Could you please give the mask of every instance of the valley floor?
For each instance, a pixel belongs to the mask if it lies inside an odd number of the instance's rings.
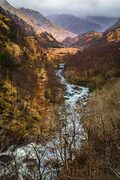
[[[73,55],[77,53],[79,50],[80,52],[80,48],[69,48],[63,47],[65,48],[49,48],[47,54],[49,60],[52,61],[58,60],[59,63],[61,59],[62,60],[63,60],[65,55],[69,54]]]

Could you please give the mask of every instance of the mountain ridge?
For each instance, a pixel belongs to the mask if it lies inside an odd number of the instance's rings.
[[[74,38],[69,38],[71,37],[66,38],[63,42],[64,45],[70,47],[68,46],[73,47],[86,46],[90,46],[91,44],[95,44],[97,40],[101,38],[102,37],[102,33],[97,32],[93,31],[86,33],[84,33],[79,35]]]
[[[17,16],[22,19],[28,24],[34,28],[36,30],[37,30],[37,26],[36,25],[30,18],[26,16],[17,9],[14,7],[9,3],[8,2],[7,0],[0,0],[0,5],[4,10],[8,11],[12,14]]]
[[[69,36],[74,37],[77,35],[64,29],[60,27],[53,23],[39,12],[34,10],[24,8],[20,8],[21,12],[25,13],[30,19],[36,23],[38,27],[41,27],[39,28],[43,31],[46,31],[54,36],[56,39],[57,40],[61,42],[64,39],[69,35]],[[38,32],[39,34],[39,29]]]
[[[101,28],[102,33],[104,31],[113,25],[114,25],[114,24],[117,20],[118,18],[107,17],[103,16],[88,16],[85,18],[91,21],[91,22],[98,23],[100,26],[101,24],[102,30]]]
[[[77,34],[84,33],[90,31],[94,31],[92,30],[98,31],[102,28],[101,27],[99,24],[91,22],[86,19],[83,19],[78,17],[71,14],[58,14],[54,15],[48,16],[48,20],[49,19],[54,23],[72,32]]]
[[[79,35],[74,38],[67,37],[63,42],[63,43],[65,46],[74,47],[78,47],[85,46],[85,47],[89,46],[93,46],[102,45],[108,43],[116,43],[120,42],[120,19],[118,19],[118,21],[112,26],[108,28],[105,32],[101,33],[93,31],[92,32],[84,33]]]
[[[55,40],[61,41],[67,37],[67,35],[71,35],[69,36],[73,37],[76,35],[63,29],[56,26],[53,26],[50,22],[49,25],[51,24],[51,27],[47,26],[48,27],[43,27],[39,26],[36,20],[34,19],[36,18],[31,18],[31,16],[30,16],[25,13],[25,10],[24,12],[19,10],[20,9],[17,9],[10,4],[5,0],[0,0],[0,6],[5,10],[11,12],[11,14],[18,16],[19,18],[23,20],[32,27],[33,27],[33,28],[39,36],[44,30],[44,32],[46,31],[51,34],[57,39]],[[45,20],[46,18],[44,16],[38,12],[40,15],[41,15],[40,18],[42,15],[42,19],[44,17]],[[32,14],[34,12],[37,12],[37,11],[32,10]]]
[[[59,47],[60,45],[60,43],[52,36],[51,35],[51,34],[44,32],[39,28],[38,27],[32,20],[23,13],[16,9],[12,6],[5,0],[1,0],[0,3],[0,7],[2,8],[1,11],[4,11],[9,18],[16,22],[19,26],[19,28],[20,28],[24,29],[24,33],[29,34],[30,36],[30,34],[34,36],[34,34],[37,38],[37,41],[39,41],[38,43],[42,46],[47,48],[48,47]],[[44,39],[43,37],[43,33],[45,33]],[[39,34],[38,32],[39,29]],[[41,38],[42,35],[42,40]]]

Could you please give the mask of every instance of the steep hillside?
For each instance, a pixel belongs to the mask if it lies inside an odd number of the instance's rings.
[[[114,25],[114,26],[119,27],[120,27],[120,17],[115,24]]]
[[[49,20],[39,12],[37,11],[31,10],[33,9],[20,8],[19,10],[23,13],[27,15],[29,17],[34,21],[35,21],[37,25],[43,27],[43,28],[47,28],[48,27],[49,29],[49,26],[53,26],[53,24],[49,21],[51,20]]]
[[[0,0],[0,7],[6,12],[7,16],[14,20],[15,21],[18,26],[19,24],[19,28],[24,29],[24,34],[25,32],[27,36],[30,35],[35,35],[37,39],[41,45],[41,46],[48,47],[59,47],[60,44],[56,41],[56,39],[50,34],[48,32],[46,36],[46,32],[43,32],[42,29],[35,24],[35,22],[34,22],[27,16],[23,13],[13,7],[5,0]],[[43,38],[43,33],[45,33],[44,37]],[[32,42],[31,46],[33,44]],[[39,30],[39,34],[38,32]],[[42,36],[42,38],[40,37]],[[44,40],[44,44],[43,42]],[[42,32],[42,35],[41,34]]]
[[[46,31],[45,31],[38,35],[39,37],[39,43],[43,46],[41,47],[48,48],[50,47],[51,48],[58,48],[62,47],[62,43],[59,42],[53,37],[54,36]]]
[[[82,19],[77,17],[73,15],[65,14],[55,14],[57,15],[52,15],[48,17],[52,22],[62,27],[63,28],[65,28],[67,30],[77,34],[83,33],[91,31],[99,31],[101,28],[101,26],[96,23],[91,22],[85,19]]]
[[[51,123],[50,121],[50,115],[55,104],[60,103],[62,98],[61,93],[62,89],[59,84],[55,76],[53,67],[47,60],[46,51],[42,48],[36,35],[30,26],[16,16],[11,15],[8,11],[6,11],[0,7],[0,119],[1,137],[1,141],[4,142],[2,145],[6,147],[13,143],[18,143],[22,139],[23,143],[28,140],[32,139],[34,136],[34,140],[39,136],[41,132],[48,132],[51,126],[47,124]],[[49,120],[47,119],[49,114]]]
[[[13,7],[13,6],[9,4],[7,0],[0,0],[0,5],[3,9],[8,11],[12,14],[18,17],[28,24],[36,30],[38,29],[37,25],[28,17],[23,13],[22,13],[17,9]]]
[[[65,30],[54,25],[42,15],[39,13],[35,11],[30,10],[27,10],[27,13],[25,9],[20,9],[22,10],[17,9],[12,6],[5,0],[0,0],[0,5],[3,9],[8,11],[14,16],[20,17],[18,18],[21,20],[22,20],[32,27],[38,35],[39,35],[44,32],[46,31],[54,36],[57,40],[61,41],[67,37],[67,35],[68,35],[72,37],[73,37],[76,35],[72,33]],[[32,18],[32,14],[33,12],[33,16]],[[37,13],[37,18],[36,16]],[[39,23],[38,21],[39,18]],[[29,14],[28,12],[29,11]]]
[[[103,34],[103,38],[102,39],[107,41],[108,43],[115,42],[119,42],[120,40],[120,27],[118,28],[116,28],[113,30],[108,31]]]
[[[46,31],[51,34],[59,41],[61,41],[67,37],[68,36],[73,37],[77,34],[75,34],[64,29],[59,27],[59,26],[56,25],[46,18],[39,12],[29,9],[21,8],[20,10],[21,12],[26,14],[31,20],[35,22],[35,23],[43,32]],[[39,34],[39,29],[38,32]]]
[[[120,40],[120,18],[114,25],[109,28],[104,32],[102,38],[101,39],[104,43],[104,41],[110,43],[115,42],[119,42]]]

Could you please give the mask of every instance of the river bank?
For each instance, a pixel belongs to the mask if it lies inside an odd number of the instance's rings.
[[[110,179],[115,180],[120,179],[120,163],[119,159],[120,155],[120,140],[119,142],[120,136],[120,99],[120,78],[114,78],[108,81],[103,87],[102,90],[97,90],[92,93],[89,101],[86,107],[83,112],[84,114],[81,119],[82,124],[85,132],[86,133],[86,137],[82,144],[82,145],[77,154],[76,157],[69,166],[67,169],[63,168],[62,177],[68,177],[82,179],[87,179],[91,178],[93,180],[102,180],[100,179],[106,180]]]

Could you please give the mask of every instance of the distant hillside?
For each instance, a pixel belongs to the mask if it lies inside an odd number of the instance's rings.
[[[58,14],[54,15],[48,16],[48,19],[52,20],[51,21],[59,26],[61,26],[61,27],[66,29],[67,30],[77,34],[83,33],[91,31],[99,31],[101,30],[101,26],[99,24],[88,21],[89,20],[79,18],[73,15],[65,14]]]
[[[120,42],[120,18],[113,26],[109,27],[106,31],[102,33],[94,32],[94,31],[82,34],[79,35],[74,38],[67,37],[63,42],[63,43],[65,46],[74,47],[79,47],[83,46],[87,47],[88,46],[92,46],[103,45],[107,43],[115,43]]]
[[[120,19],[118,19],[114,24],[107,29],[106,29],[105,33],[110,32],[108,31],[112,31],[118,28],[120,28]]]
[[[21,8],[20,11],[28,16],[41,30],[42,31],[46,31],[51,34],[59,41],[61,41],[67,37],[68,36],[73,37],[77,34],[75,34],[64,29],[56,25],[49,20],[45,17],[39,12],[29,9]]]
[[[118,18],[107,17],[101,16],[87,16],[87,20],[88,20],[94,23],[98,23],[101,27],[101,30],[104,31],[111,26],[116,22]]]
[[[76,47],[84,46],[88,46],[92,44],[96,44],[96,41],[102,37],[102,33],[98,33],[98,32],[93,31],[91,32],[90,32],[82,34],[79,35],[74,38],[71,38],[69,37],[64,40],[63,43],[65,46]]]

